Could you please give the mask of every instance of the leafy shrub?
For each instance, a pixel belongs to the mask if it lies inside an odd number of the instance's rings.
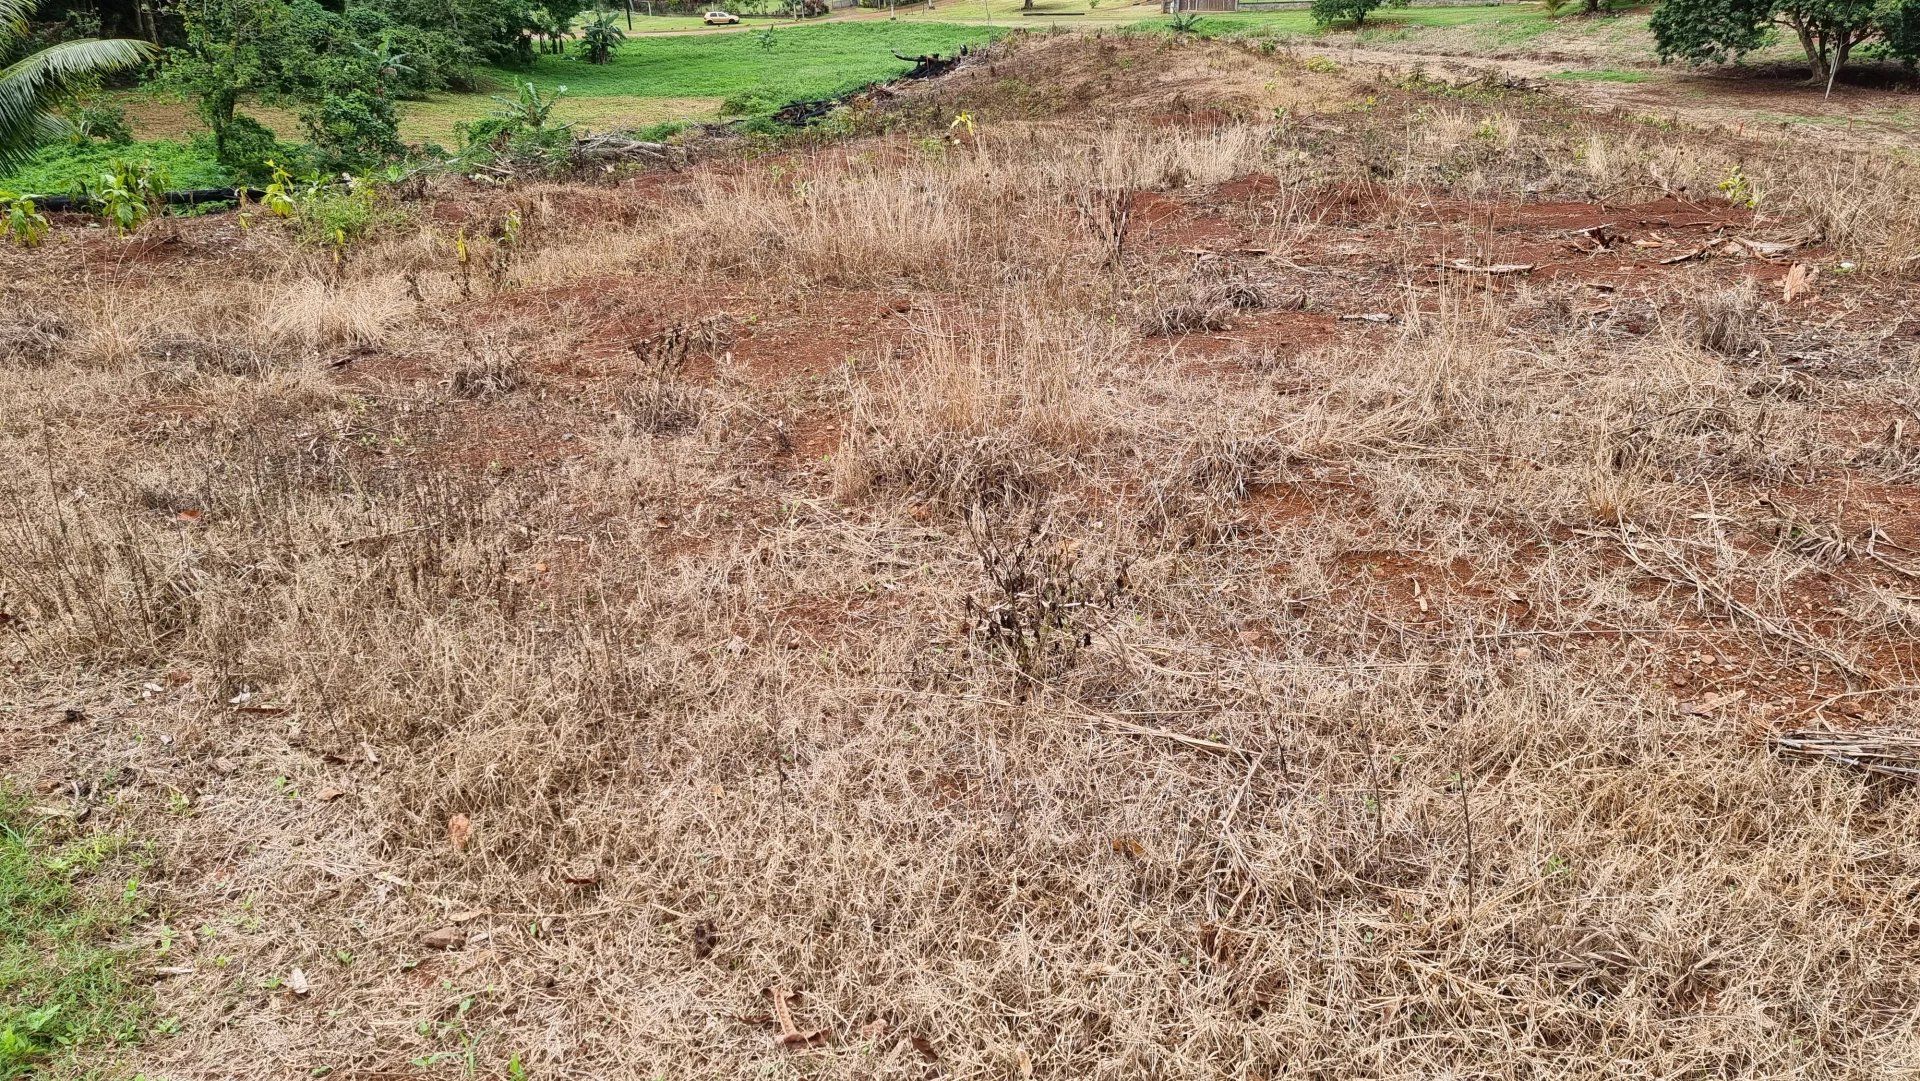
[[[785,103],[766,89],[753,89],[733,95],[723,100],[719,111],[721,116],[751,116],[769,113],[778,109]]]
[[[1367,16],[1377,8],[1383,6],[1382,0],[1314,0],[1309,11],[1316,26],[1323,29],[1337,23],[1349,23],[1356,29],[1362,27]]]
[[[302,118],[321,167],[329,172],[360,171],[373,164],[397,156],[402,149],[398,135],[397,120],[392,100],[366,90],[357,89],[328,94],[305,113]]]
[[[4,209],[4,217],[0,217],[0,225],[9,241],[19,246],[28,248],[37,247],[50,229],[48,220],[40,211],[32,198],[15,192],[0,190],[0,209]]]
[[[253,118],[243,114],[236,114],[228,123],[224,136],[214,144],[214,152],[219,163],[237,176],[255,178],[263,175],[260,163],[281,155],[281,147],[277,135]]]
[[[124,108],[113,102],[102,100],[82,100],[69,109],[65,116],[71,130],[70,141],[77,145],[86,145],[97,141],[116,146],[124,146],[133,142],[133,134]]]
[[[91,205],[123,236],[131,233],[160,208],[167,181],[151,162],[133,162],[122,159],[114,162],[110,171],[101,174],[91,182],[76,184],[76,196]]]
[[[399,217],[373,185],[364,180],[350,178],[343,183],[330,183],[317,175],[297,179],[284,163],[266,162],[272,172],[261,199],[261,206],[274,215],[292,220],[297,224],[300,237],[305,242],[331,244],[341,248],[373,231],[377,227]]]
[[[534,164],[552,170],[564,164],[571,150],[573,135],[570,125],[551,121],[554,108],[567,89],[563,86],[544,96],[534,83],[519,83],[517,97],[495,96],[496,110],[477,121],[456,123],[455,129],[462,143],[458,158],[463,165],[470,166],[501,162]]]

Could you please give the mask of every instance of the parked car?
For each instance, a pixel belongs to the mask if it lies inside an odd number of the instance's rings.
[[[735,24],[741,22],[738,16],[723,10],[710,10],[704,14],[704,23],[711,26]]]

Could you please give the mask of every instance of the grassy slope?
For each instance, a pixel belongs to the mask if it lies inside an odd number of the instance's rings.
[[[945,24],[862,21],[774,28],[769,48],[761,31],[630,40],[608,65],[594,66],[570,59],[542,57],[530,73],[496,70],[490,73],[504,84],[530,79],[546,89],[564,85],[575,98],[627,97],[727,97],[756,90],[787,101],[828,97],[901,74],[911,66],[893,54],[951,53],[964,45],[985,43],[995,32],[982,27]]]
[[[1625,30],[1630,37],[1639,28],[1622,19],[1586,19],[1567,12],[1556,18],[1534,3],[1483,6],[1377,9],[1357,33],[1350,27],[1316,28],[1309,11],[1300,8],[1280,11],[1208,14],[1201,17],[1193,32],[1205,37],[1247,37],[1289,39],[1311,37],[1351,36],[1357,44],[1401,40],[1428,31],[1458,30],[1471,33],[1474,40],[1489,45],[1525,44],[1547,35],[1593,36]],[[1170,30],[1170,19],[1156,16],[1133,24],[1137,28],[1159,31]],[[1633,5],[1613,4],[1623,12]]]

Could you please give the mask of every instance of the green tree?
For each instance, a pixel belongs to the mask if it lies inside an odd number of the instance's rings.
[[[1920,0],[1665,0],[1650,20],[1661,59],[1679,59],[1694,63],[1727,63],[1772,42],[1779,30],[1790,30],[1804,49],[1813,82],[1831,83],[1861,44],[1877,39],[1885,41],[1894,55],[1911,61],[1917,43],[1902,34],[1902,28],[1912,25]]]
[[[243,100],[254,99],[273,104],[298,97],[311,59],[324,50],[334,16],[309,0],[200,0],[184,6],[185,45],[169,53],[165,81],[193,96],[199,114],[212,133],[218,159],[231,166],[255,166],[259,163],[240,160],[252,157],[262,126],[237,112]]]
[[[1406,7],[1409,0],[1313,0],[1310,13],[1316,27],[1323,29],[1337,23],[1350,23],[1357,30],[1363,26],[1367,16],[1379,7]]]
[[[615,48],[627,39],[625,34],[617,27],[614,14],[604,9],[597,12],[592,19],[583,29],[579,44],[579,57],[589,63],[598,65],[610,63]]]
[[[37,0],[0,0],[0,59],[25,53],[0,70],[0,170],[16,166],[42,142],[67,135],[70,125],[53,110],[76,92],[92,86],[102,75],[137,67],[153,58],[154,48],[146,42],[124,39],[88,39],[72,40],[27,53],[28,19],[36,10]]]
[[[349,9],[349,17],[363,10],[374,9],[386,15],[393,23],[436,38],[439,48],[457,48],[489,63],[523,68],[534,60],[533,41],[537,26],[534,14],[537,5],[526,0],[357,0]],[[403,46],[419,54],[429,51],[424,42],[402,35]],[[573,13],[580,11],[576,0]]]

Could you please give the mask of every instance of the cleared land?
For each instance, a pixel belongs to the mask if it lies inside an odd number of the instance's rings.
[[[75,225],[35,253],[0,248],[0,501],[0,628],[9,778],[45,810],[40,845],[115,834],[153,845],[139,924],[116,933],[149,1000],[140,1044],[89,1043],[60,1068],[165,1077],[1872,1077],[1920,1060],[1920,791],[1912,783],[1920,560],[1920,190],[1901,158],[1584,111],[1547,92],[1389,80],[1218,43],[1066,36],[1012,39],[953,75],[856,109],[845,134],[745,153],[714,145],[681,170],[515,188],[435,187],[390,231],[337,257],[265,218],[161,221],[127,242]]]

